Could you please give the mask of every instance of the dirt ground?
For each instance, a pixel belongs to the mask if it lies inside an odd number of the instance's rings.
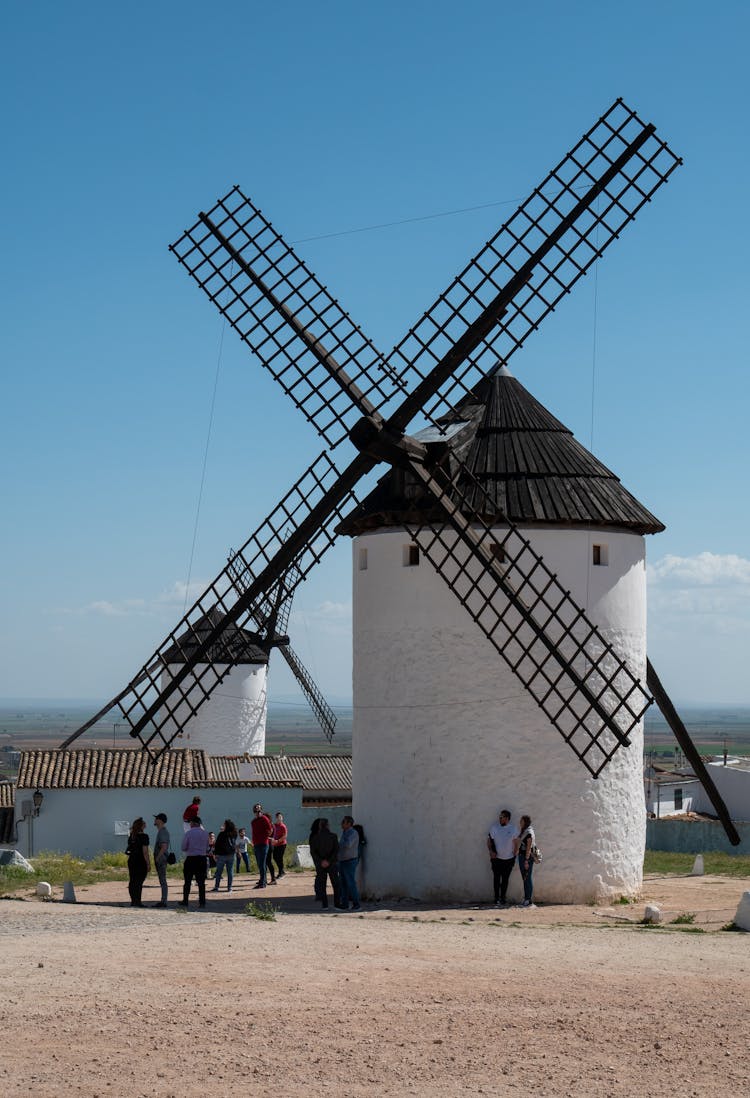
[[[0,1094],[5,1098],[23,1095],[131,1098],[249,1095],[254,1096],[467,1095],[738,1096],[750,1093],[750,935],[720,931],[732,919],[746,882],[713,877],[648,879],[644,894],[662,905],[667,920],[692,912],[694,923],[651,930],[637,925],[644,907],[587,908],[555,906],[499,911],[492,906],[431,908],[405,903],[323,915],[312,898],[311,874],[292,875],[259,895],[244,873],[231,893],[210,894],[206,912],[129,908],[124,882],[77,889],[77,904],[40,902],[29,893],[0,901],[0,1033]],[[249,918],[242,909],[260,895],[279,908],[275,922]],[[149,877],[143,900],[154,903],[158,889]],[[172,882],[170,900],[177,902],[180,882]]]

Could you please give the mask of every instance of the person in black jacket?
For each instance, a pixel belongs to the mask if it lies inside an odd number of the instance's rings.
[[[216,839],[215,846],[216,866],[215,881],[213,891],[218,891],[222,874],[225,867],[227,872],[227,891],[232,892],[235,851],[235,843],[237,836],[237,829],[232,820],[226,819]]]
[[[329,831],[328,819],[320,818],[317,830],[310,838],[310,850],[316,869],[315,890],[316,898],[322,902],[323,909],[328,909],[327,886],[327,880],[330,879],[333,895],[334,904],[337,908],[341,907],[339,895],[339,878],[337,861],[338,857],[338,839],[335,833]]]

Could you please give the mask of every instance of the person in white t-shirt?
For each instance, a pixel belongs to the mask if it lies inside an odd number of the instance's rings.
[[[507,892],[508,884],[515,860],[515,842],[518,837],[518,831],[511,823],[511,813],[507,810],[502,810],[499,815],[499,820],[490,827],[487,839],[487,847],[490,854],[491,866],[493,875],[494,897],[496,906],[502,906],[507,904]]]

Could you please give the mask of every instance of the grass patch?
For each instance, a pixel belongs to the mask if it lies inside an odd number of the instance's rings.
[[[264,921],[276,921],[276,916],[277,908],[269,901],[251,901],[244,907],[244,913],[249,916]]]
[[[614,901],[615,905],[630,905],[636,902],[632,897],[621,896],[618,900]],[[597,904],[593,906],[598,906]]]
[[[54,886],[61,886],[66,881],[72,881],[74,885],[83,886],[102,881],[118,881],[127,879],[127,860],[124,854],[102,854],[88,862],[78,858],[69,853],[41,852],[30,860],[34,871],[29,873],[16,866],[0,866],[0,890],[6,893],[11,893],[34,888],[38,882],[45,881]]]
[[[127,857],[123,852],[103,852],[88,861],[78,858],[69,853],[41,852],[29,860],[34,870],[30,873],[17,866],[0,866],[0,892],[10,894],[35,888],[37,882],[44,881],[61,888],[65,881],[70,881],[77,886],[86,886],[101,882],[128,880]],[[167,868],[167,877],[182,877],[182,868],[179,863]],[[147,880],[157,880],[153,867]]]
[[[744,929],[740,927],[733,921],[726,924],[719,929],[722,931],[734,932],[743,933],[748,933]]]
[[[670,921],[671,925],[687,925],[695,923],[696,914],[692,912],[684,912],[677,915],[674,919]]]
[[[678,853],[648,850],[645,855],[643,872],[660,875],[690,875],[695,859],[695,853]],[[731,855],[721,852],[703,853],[705,873],[737,878],[750,878],[750,855]]]

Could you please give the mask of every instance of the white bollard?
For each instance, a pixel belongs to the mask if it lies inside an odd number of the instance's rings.
[[[36,887],[36,893],[39,898],[48,899],[52,896],[52,890],[51,886],[48,882],[40,881]]]
[[[292,861],[292,865],[307,869],[315,868],[308,844],[298,844],[295,855]]]
[[[65,881],[63,885],[63,895],[62,902],[67,903],[75,903],[77,902],[75,894],[73,882],[69,881]]]
[[[644,914],[644,923],[654,924],[658,924],[662,922],[662,913],[660,908],[655,904],[646,904]]]
[[[735,917],[734,922],[736,926],[745,931],[750,931],[750,891],[745,891],[742,896]]]
[[[695,858],[693,867],[690,875],[697,876],[704,875],[704,862],[703,855],[699,853]]]

